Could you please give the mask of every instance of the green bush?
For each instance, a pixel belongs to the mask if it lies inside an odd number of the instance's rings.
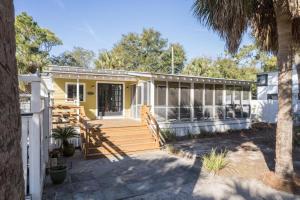
[[[228,162],[226,158],[227,152],[228,151],[222,151],[219,153],[217,152],[215,148],[213,148],[210,153],[204,156],[203,156],[202,160],[203,166],[206,170],[215,174],[219,172],[221,169],[225,168],[228,164]]]
[[[164,138],[167,142],[172,142],[176,141],[176,135],[172,132],[170,130],[166,129],[167,130],[162,130],[161,133]]]

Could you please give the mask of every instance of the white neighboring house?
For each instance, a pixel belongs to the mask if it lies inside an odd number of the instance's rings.
[[[278,105],[278,71],[275,72],[261,73],[257,75],[257,101],[252,101],[252,113],[256,120],[270,123],[274,123],[277,121]],[[292,76],[292,80],[293,104],[294,119],[296,123],[300,123],[300,100],[299,102],[300,97],[299,92],[298,77],[297,72],[295,68],[293,68]]]

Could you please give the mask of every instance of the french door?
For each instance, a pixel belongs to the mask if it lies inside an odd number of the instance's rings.
[[[98,83],[98,110],[98,116],[102,117],[107,116],[122,116],[123,114],[123,85],[121,84],[116,84]]]

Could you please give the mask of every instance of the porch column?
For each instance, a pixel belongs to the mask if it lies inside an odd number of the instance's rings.
[[[227,85],[223,84],[223,101],[222,99],[223,103],[222,104],[224,108],[224,114],[223,118],[225,121],[226,117],[226,86]]]
[[[169,102],[169,95],[168,97],[169,93],[169,83],[170,82],[166,81],[166,106],[165,117],[165,121],[168,121],[168,116]]]
[[[150,85],[150,105],[151,112],[154,116],[155,97],[155,87],[154,80],[155,79],[151,78]]]
[[[79,78],[77,78],[76,91],[76,106],[80,106],[80,96],[79,98],[80,88],[79,90],[80,87]],[[78,116],[77,117],[78,122],[79,120],[80,109],[77,109],[77,114]]]
[[[191,83],[190,99],[191,101],[190,100],[191,108],[191,121],[194,121],[194,82]]]

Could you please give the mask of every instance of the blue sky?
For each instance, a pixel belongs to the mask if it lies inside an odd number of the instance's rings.
[[[62,46],[56,47],[52,50],[51,54],[57,54],[70,49],[74,46],[78,46],[95,51],[96,53],[100,50],[112,48],[113,44],[120,40],[121,36],[129,32],[141,32],[143,28],[153,28],[160,32],[164,38],[167,38],[169,42],[179,42],[184,46],[188,59],[199,56],[217,57],[223,53],[226,44],[219,38],[217,34],[200,25],[192,14],[191,8],[194,0],[96,0],[15,0],[15,5],[16,15],[21,12],[25,11],[35,19],[40,26],[47,28],[54,32],[64,43]],[[251,42],[250,38],[246,34],[242,44],[246,44]]]

